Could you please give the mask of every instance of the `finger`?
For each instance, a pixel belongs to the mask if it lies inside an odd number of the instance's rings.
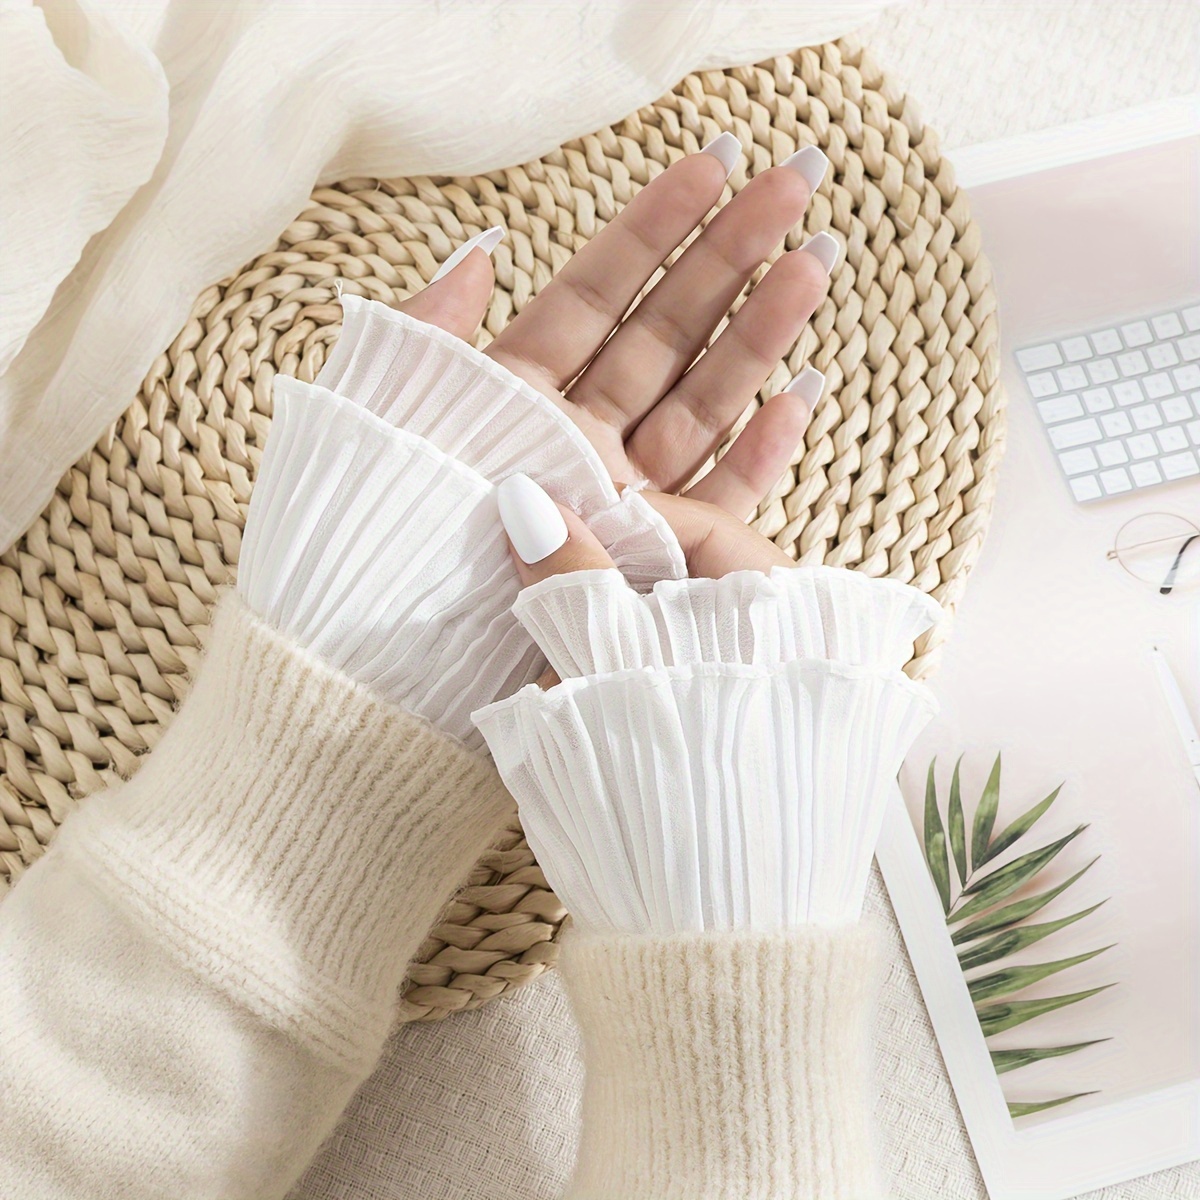
[[[757,175],[709,224],[606,343],[571,389],[571,401],[628,432],[675,383],[696,357],[751,276],[802,216],[810,197],[814,161],[824,173],[825,157],[810,147],[788,164]]]
[[[645,490],[641,494],[670,524],[680,542],[692,577],[718,578],[737,570],[751,569],[767,572],[776,565],[795,566],[794,562],[775,544],[723,509],[692,499]]]
[[[775,485],[793,460],[823,389],[824,376],[812,367],[805,367],[780,394],[772,397],[756,412],[726,452],[706,475],[685,493],[688,498],[716,505],[743,521],[750,518],[763,498]]]
[[[497,488],[499,513],[507,534],[523,587],[553,575],[582,570],[612,568],[614,564],[607,552],[581,519],[569,509],[559,505],[534,481],[526,475],[518,473],[504,479]]]
[[[827,291],[830,251],[837,253],[837,242],[822,233],[798,250],[786,254],[776,262],[711,347],[638,425],[625,445],[629,459],[663,491],[675,491],[687,482],[740,416],[763,381],[793,344]]]
[[[532,367],[545,377],[529,382],[561,391],[587,363],[616,326],[645,283],[694,228],[719,198],[731,164],[730,150],[740,154],[740,146],[732,135],[725,133],[698,153],[683,157],[643,188],[612,221],[574,255],[537,297],[491,344],[486,353],[511,367],[515,359],[526,371]]]
[[[405,313],[442,329],[465,340],[471,340],[486,311],[495,283],[490,254],[504,232],[500,227],[492,227],[460,246],[443,265],[428,286],[398,306]]]

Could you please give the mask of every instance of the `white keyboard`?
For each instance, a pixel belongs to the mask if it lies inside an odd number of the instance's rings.
[[[1087,503],[1200,474],[1200,303],[1196,304],[1019,349],[1015,356],[1047,432],[1053,450],[1075,500]]]

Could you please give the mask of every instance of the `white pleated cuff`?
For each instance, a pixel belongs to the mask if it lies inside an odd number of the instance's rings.
[[[931,694],[899,671],[917,637],[941,609],[912,588],[833,569],[780,568],[765,576],[744,571],[722,579],[661,583],[649,597],[622,590],[617,572],[594,571],[556,577],[525,590],[516,613],[564,678],[548,692],[532,686],[474,713],[546,876],[581,928],[594,933],[666,934],[715,929],[773,930],[807,924],[839,924],[858,920],[889,788],[913,739],[937,709]]]
[[[365,407],[387,423],[422,437],[495,484],[517,471],[531,476],[556,500],[581,515],[632,586],[644,591],[659,580],[686,577],[687,569],[677,538],[661,515],[632,487],[619,495],[594,447],[565,412],[521,378],[461,339],[384,304],[348,294],[341,297],[344,315],[342,332],[316,383]]]
[[[520,591],[513,609],[562,678],[635,668],[710,662],[772,665],[812,657],[899,671],[911,656],[915,639],[941,617],[941,607],[930,595],[897,581],[874,579],[853,571],[829,567],[792,567],[779,565],[768,574],[751,570],[733,572],[719,579],[662,580],[645,597],[632,593],[619,574],[606,569],[551,576]]]
[[[357,681],[477,750],[484,744],[470,717],[472,709],[512,692],[536,678],[544,666],[543,656],[510,613],[519,585],[499,518],[494,485],[422,438],[393,427],[343,397],[287,377],[276,378],[273,427],[261,463],[240,555],[238,590],[250,608],[270,624]]]

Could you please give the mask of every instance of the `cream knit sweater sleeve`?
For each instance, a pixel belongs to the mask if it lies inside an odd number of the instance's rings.
[[[387,703],[268,628],[231,592],[218,605],[205,658],[192,690],[163,738],[130,782],[89,800],[63,826],[56,842],[0,906],[0,1195],[23,1200],[265,1200],[286,1194],[379,1056],[407,962],[452,890],[464,877],[512,803],[488,762],[419,719]]]

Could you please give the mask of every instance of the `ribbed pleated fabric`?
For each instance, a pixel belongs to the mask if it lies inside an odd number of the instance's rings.
[[[718,579],[663,580],[644,598],[632,593],[620,576],[609,570],[595,570],[548,577],[520,591],[513,609],[562,678],[633,668],[713,662],[771,665],[803,658],[836,660],[846,663],[899,671],[911,656],[914,640],[941,617],[941,606],[924,592],[892,580],[876,580],[852,571],[828,567],[773,567],[769,574],[750,570],[733,572]]]
[[[858,924],[765,934],[724,932],[647,937],[568,935],[562,944],[561,971],[582,1033],[586,1072],[581,1145],[567,1200],[883,1200],[871,1130],[872,1090],[868,1039],[881,962],[880,939],[874,925]]]
[[[516,471],[530,475],[555,499],[581,515],[633,587],[641,591],[660,579],[686,577],[687,570],[679,543],[664,519],[632,488],[619,495],[595,449],[566,413],[525,381],[460,338],[381,303],[348,294],[341,297],[344,315],[342,332],[316,383],[356,402],[388,423],[425,439],[495,484]]]
[[[524,590],[515,611],[564,678],[548,692],[532,685],[474,714],[503,779],[518,802],[525,831],[551,884],[583,931],[656,934],[725,929],[767,930],[857,920],[890,785],[910,744],[936,710],[932,694],[897,669],[938,608],[898,585],[837,572],[783,568],[767,576],[746,571],[723,579],[661,583],[647,597],[631,592],[612,569],[560,575]]]
[[[474,750],[483,742],[469,716],[474,708],[515,691],[541,674],[545,660],[510,612],[520,586],[498,515],[494,484],[422,438],[392,426],[341,396],[293,379],[277,377],[273,427],[260,468],[240,556],[238,590],[250,607],[272,626],[384,698],[424,718]]]
[[[369,1068],[394,1018],[395,997],[407,963],[442,907],[501,825],[512,803],[490,765],[421,719],[388,705],[262,623],[232,591],[218,603],[208,647],[194,686],[163,738],[130,782],[89,800],[62,828],[54,854],[85,858],[79,865],[124,911],[139,914],[164,949],[262,1020],[348,1072]]]

